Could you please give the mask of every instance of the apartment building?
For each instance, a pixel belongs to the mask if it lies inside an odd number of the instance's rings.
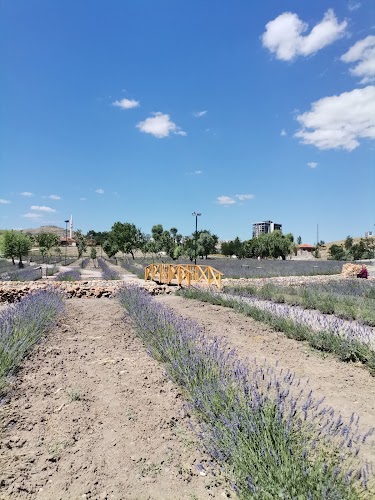
[[[282,224],[275,223],[271,221],[263,221],[261,222],[257,222],[253,224],[253,238],[257,237],[261,234],[267,233],[271,233],[276,230],[282,231]]]

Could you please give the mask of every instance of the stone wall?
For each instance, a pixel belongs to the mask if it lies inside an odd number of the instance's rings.
[[[48,280],[41,280],[34,282],[20,282],[12,281],[0,282],[0,303],[6,302],[11,303],[20,300],[22,297],[35,290],[51,287],[60,289],[66,298],[107,298],[112,297],[119,288],[124,285],[124,281],[111,280],[109,281],[102,280],[67,282],[63,282]],[[144,288],[152,295],[169,294],[180,288],[176,286],[160,285],[150,281],[144,282],[143,280],[135,279],[130,282]]]

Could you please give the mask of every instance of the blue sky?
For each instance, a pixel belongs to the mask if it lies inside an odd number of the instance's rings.
[[[52,2],[48,0],[1,0],[1,147],[0,228],[27,228],[50,224],[65,227],[64,222],[73,213],[74,229],[108,231],[115,221],[131,222],[150,234],[152,225],[160,223],[167,229],[175,226],[184,235],[193,233],[196,224],[192,212],[200,212],[199,227],[209,229],[223,239],[250,238],[254,221],[272,220],[307,243],[315,242],[318,223],[320,240],[331,241],[375,230],[375,6],[371,0],[331,1],[270,0],[262,2],[211,0],[97,0]]]

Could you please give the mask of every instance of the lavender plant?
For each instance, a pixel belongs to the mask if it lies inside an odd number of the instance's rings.
[[[373,329],[358,322],[344,320],[335,316],[323,315],[316,311],[309,311],[297,306],[290,306],[286,304],[278,304],[271,301],[261,300],[245,294],[240,296],[219,293],[215,290],[209,291],[194,289],[186,289],[179,292],[183,297],[196,299],[232,308],[257,320],[268,324],[275,329],[283,332],[290,338],[307,341],[315,348],[336,354],[342,361],[360,361],[366,365],[371,373],[375,376],[375,333]]]
[[[34,268],[36,267],[24,267],[26,268],[17,269],[13,270],[0,274],[0,281],[34,281],[40,279],[42,276],[42,272],[40,267]]]
[[[258,364],[255,360],[251,369],[238,359],[236,353],[218,339],[210,340],[205,337],[197,324],[177,316],[171,311],[157,303],[142,290],[137,287],[123,287],[118,294],[119,302],[126,307],[136,326],[139,334],[151,355],[163,363],[171,379],[182,387],[189,404],[189,412],[195,412],[200,422],[197,431],[205,448],[211,455],[216,463],[226,471],[235,490],[240,498],[270,499],[274,498],[347,499],[370,498],[368,479],[369,469],[358,465],[357,458],[360,442],[365,440],[370,433],[362,437],[358,431],[358,419],[353,415],[350,422],[343,422],[341,416],[337,416],[332,408],[324,407],[322,400],[318,401],[294,374]]]
[[[102,278],[106,280],[120,280],[121,278],[120,274],[116,271],[110,268],[106,262],[105,261],[105,260],[99,257],[97,260],[99,265],[102,270]]]
[[[65,271],[60,272],[55,276],[55,280],[60,281],[79,281],[81,276],[79,270],[73,269]]]
[[[81,266],[82,268],[86,268],[89,263],[91,259],[88,257],[84,259],[82,259]]]
[[[283,286],[271,284],[267,284],[260,287],[253,286],[229,287],[224,288],[226,292],[241,295],[245,294],[271,300],[280,303],[287,303],[293,305],[299,305],[304,308],[315,309],[327,314],[335,314],[343,318],[350,319],[356,319],[375,327],[375,282],[367,282],[363,283],[364,280],[352,280],[348,279],[326,283],[312,283],[302,286]]]
[[[62,297],[56,290],[46,289],[33,292],[22,299],[18,302],[8,306],[0,312],[0,393],[6,385],[6,377],[18,368],[23,358],[29,353],[32,348],[55,322],[57,317],[63,310],[63,301]]]

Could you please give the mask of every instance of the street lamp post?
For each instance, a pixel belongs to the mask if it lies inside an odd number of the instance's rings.
[[[65,230],[66,234],[65,247],[65,267],[67,263],[67,245],[68,247],[67,234],[68,232],[67,225],[69,222],[69,220],[65,220],[66,228],[66,232]]]
[[[193,212],[192,215],[195,216],[196,221],[195,226],[195,235],[194,252],[195,257],[194,261],[196,266],[197,254],[197,224],[198,216],[201,216],[201,213]]]

